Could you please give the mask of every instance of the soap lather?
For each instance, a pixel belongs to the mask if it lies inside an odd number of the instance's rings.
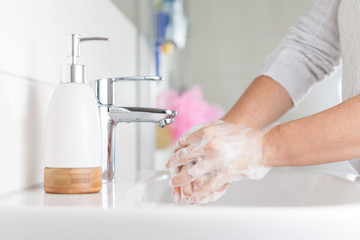
[[[69,38],[69,52],[70,64],[62,67],[61,81],[55,90],[49,106],[45,135],[45,152],[44,191],[50,193],[89,193],[101,191],[103,177],[107,181],[113,181],[115,166],[113,143],[116,124],[120,122],[156,122],[161,127],[171,123],[176,115],[176,111],[162,109],[127,107],[114,106],[112,99],[115,94],[113,87],[114,83],[121,80],[148,80],[159,81],[162,77],[129,77],[100,79],[96,81],[96,98],[92,88],[86,84],[86,70],[84,65],[78,64],[78,59],[80,51],[80,43],[85,41],[108,40],[108,38],[98,37],[83,38],[78,34],[71,34]]]

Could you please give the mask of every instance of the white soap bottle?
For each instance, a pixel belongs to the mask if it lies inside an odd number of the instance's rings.
[[[97,192],[101,190],[102,183],[101,134],[98,107],[94,92],[90,86],[86,84],[86,71],[85,66],[77,63],[77,59],[79,56],[79,44],[84,41],[97,40],[109,40],[106,38],[83,38],[78,34],[73,34],[69,36],[69,49],[70,65],[63,66],[61,74],[61,82],[56,88],[51,100],[48,111],[45,135],[45,155],[44,188],[45,192],[52,193],[86,193]]]

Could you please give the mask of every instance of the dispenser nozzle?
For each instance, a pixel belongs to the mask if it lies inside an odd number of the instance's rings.
[[[68,57],[70,57],[70,64],[65,66],[63,66],[61,76],[61,83],[85,83],[86,79],[86,70],[84,65],[77,64],[77,60],[80,54],[80,43],[86,41],[101,40],[105,40],[105,41],[109,40],[109,38],[101,37],[83,37],[82,38],[80,34],[70,34],[68,40]]]
[[[80,42],[89,41],[94,41],[98,40],[103,41],[108,41],[109,39],[110,38],[102,37],[81,37],[81,35],[79,34],[72,34],[70,35],[69,36],[68,57],[70,57],[70,64],[77,64],[77,57],[81,56],[80,55]]]

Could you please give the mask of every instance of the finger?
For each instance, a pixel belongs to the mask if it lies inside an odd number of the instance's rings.
[[[216,166],[215,161],[200,161],[193,166],[186,170],[182,171],[170,180],[170,185],[173,187],[183,186],[195,180],[208,173],[210,173],[216,170]]]
[[[214,173],[208,173],[204,175],[194,181],[193,182],[193,191],[195,191],[201,186],[205,184],[212,178],[213,174]]]
[[[228,184],[229,183],[225,184],[221,187],[221,188],[217,190],[217,192],[221,192],[225,190],[227,188]]]
[[[209,203],[210,202],[216,201],[217,200],[221,198],[226,192],[226,188],[222,191],[217,191],[205,198],[194,203],[195,205],[195,203],[203,206]]]
[[[224,184],[223,186],[210,196],[208,202],[216,201],[217,200],[221,198],[226,192],[226,191],[228,184]]]
[[[177,203],[181,201],[181,188],[179,187],[174,187],[176,188],[172,188],[172,194],[174,202],[178,202]],[[171,178],[172,177],[179,173],[181,171],[181,167],[174,167],[176,168],[171,168],[169,169],[170,173]]]
[[[196,179],[192,176],[186,171],[182,171],[170,180],[170,184],[173,188],[178,187],[182,187]]]
[[[181,137],[180,137],[176,143],[175,147],[175,151],[174,152],[183,147],[184,145],[185,140],[188,136],[202,128],[207,126],[211,124],[213,122],[207,122],[209,123],[204,123],[196,125],[191,128]]]
[[[185,148],[191,145],[198,143],[200,143],[203,138],[204,134],[202,129],[201,129],[197,131],[192,133],[186,137],[182,137],[178,140],[175,148],[174,153],[178,152],[180,149]]]
[[[221,192],[225,191],[227,188],[228,184],[224,184],[223,186],[216,190],[216,192],[220,193]],[[197,180],[193,182],[193,187],[194,191],[195,191],[200,188],[198,187],[204,184],[195,184],[195,183]],[[204,175],[202,178],[199,179],[201,179],[205,177]]]
[[[191,183],[187,184],[185,186],[181,187],[183,196],[186,198],[191,196],[193,192],[193,184]]]
[[[173,154],[168,161],[166,165],[167,168],[176,167],[182,165],[188,164],[193,161],[198,159],[204,156],[204,153],[199,146],[188,146],[190,147],[183,148]]]
[[[179,203],[181,200],[181,189],[180,187],[176,187],[172,189],[172,194],[174,202]]]
[[[203,203],[205,199],[206,200],[209,201],[210,199],[209,197],[220,189],[228,182],[226,175],[222,174],[217,174],[205,184],[199,187],[193,194],[190,198],[190,200],[197,203],[199,202]]]
[[[181,169],[181,166],[177,166],[179,167],[173,167],[169,168],[170,178],[171,176],[171,178],[175,176],[179,173],[180,173]]]
[[[191,203],[194,204],[198,204],[202,206],[204,206],[210,202],[215,201],[222,197],[225,194],[228,184],[224,184],[223,186],[214,193],[208,196],[208,197],[196,202]],[[185,200],[189,201],[188,199]]]
[[[194,126],[184,134],[183,135],[183,136],[179,138],[177,142],[176,141],[175,149],[181,148],[180,146],[187,137],[193,133],[197,131],[210,125],[222,124],[226,123],[224,121],[219,119],[220,120],[216,120],[209,122],[198,124]]]
[[[214,176],[214,172],[218,170],[219,167],[222,167],[217,163],[217,159],[205,160],[200,159],[202,160],[196,162],[192,167],[187,170],[188,174],[189,174],[195,178],[195,179],[199,178],[204,175],[209,174],[207,180],[212,177]]]
[[[192,202],[190,199],[191,196],[193,192],[197,190],[199,186],[203,185],[204,184],[210,179],[212,174],[207,174],[205,175],[204,175],[198,179],[197,179],[191,183],[192,185],[192,190],[191,194],[184,195],[185,199],[186,199],[187,203],[191,204],[195,204],[195,202]]]
[[[216,120],[214,121],[202,124],[197,125],[192,128],[181,137],[180,137],[176,143],[174,152],[175,152],[182,148],[190,145],[194,142],[197,142],[203,138],[203,134],[200,130],[212,125],[224,124],[225,122],[221,120]]]
[[[187,184],[180,189],[182,189],[182,193],[185,198],[186,198],[192,195],[193,191],[193,185],[194,184],[190,183],[188,184]],[[189,165],[184,166],[182,167],[182,171],[189,169],[191,166]]]

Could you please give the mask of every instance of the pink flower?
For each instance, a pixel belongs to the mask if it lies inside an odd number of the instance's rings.
[[[172,129],[173,138],[172,141],[174,142],[193,126],[198,124],[215,120],[220,118],[224,115],[224,110],[220,107],[206,102],[203,98],[203,94],[202,90],[200,86],[195,86],[180,94],[175,90],[167,90],[161,93],[158,97],[158,105],[163,108],[166,108],[177,111],[177,117],[175,118],[175,122],[168,126]]]

